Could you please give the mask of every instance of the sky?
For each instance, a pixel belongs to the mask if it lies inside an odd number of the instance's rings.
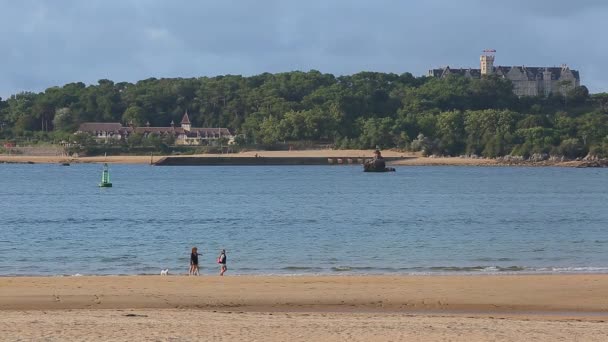
[[[580,71],[582,84],[594,92],[608,91],[608,45],[604,36],[608,33],[608,1],[602,0],[484,0],[166,0],[0,0],[0,98],[24,91],[38,91],[72,82],[96,83],[100,79],[134,82],[151,77],[195,77],[234,74],[252,75],[267,72],[307,71],[313,69],[338,75],[369,71],[400,73],[409,72],[417,76],[425,75],[429,69],[448,65],[452,67],[479,67],[479,56],[484,49],[497,49],[495,65],[558,66],[565,64]]]

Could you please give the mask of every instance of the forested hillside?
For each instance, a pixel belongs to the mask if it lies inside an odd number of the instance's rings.
[[[526,156],[535,153],[545,153],[575,157],[588,155],[608,156],[608,93],[589,95],[586,87],[578,87],[564,95],[554,95],[544,98],[518,98],[512,94],[510,81],[497,78],[474,80],[458,77],[440,79],[383,73],[364,72],[348,76],[338,76],[312,71],[272,74],[267,73],[251,77],[231,76],[142,80],[134,84],[101,80],[95,86],[76,83],[50,88],[41,93],[20,93],[0,102],[0,139],[34,138],[40,140],[69,137],[82,121],[132,123],[137,125],[168,126],[171,121],[178,122],[187,109],[194,127],[226,127],[239,135],[238,143],[265,146],[292,141],[314,141],[333,144],[337,148],[396,147],[413,150],[421,150],[428,154],[454,155],[473,154],[494,157],[508,154]]]

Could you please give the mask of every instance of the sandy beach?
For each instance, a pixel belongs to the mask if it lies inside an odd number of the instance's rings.
[[[230,276],[221,278],[216,276],[190,277],[182,276],[28,277],[0,277],[0,308],[3,318],[0,322],[0,331],[6,339],[71,339],[154,340],[247,340],[282,341],[288,339],[300,341],[315,340],[383,341],[412,339],[419,341],[520,341],[524,340],[547,341],[604,341],[608,333],[608,275],[584,275],[439,276]]]
[[[419,153],[385,150],[381,153],[386,157],[394,157],[405,158],[402,160],[392,161],[388,164],[395,166],[544,166],[577,167],[584,165],[586,161],[569,161],[557,162],[547,161],[534,163],[530,162],[508,163],[494,159],[450,157],[424,157]],[[23,155],[16,155],[0,154],[0,163],[39,163],[48,164],[71,163],[99,163],[122,164],[148,164],[159,161],[167,155],[134,155],[78,157]],[[216,157],[235,158],[260,156],[258,157],[283,158],[313,157],[324,158],[372,158],[374,150],[328,150],[305,150],[283,151],[249,151],[237,153],[217,154],[199,154],[176,156],[172,154],[172,158],[187,157]]]
[[[0,154],[0,162],[13,163],[61,163],[65,162],[74,163],[102,163],[139,164],[148,164],[152,161],[157,161],[162,158],[167,157],[162,155],[143,155],[135,156],[131,155],[117,156],[103,156],[81,157],[74,158],[63,156],[14,155]],[[249,151],[237,153],[217,154],[203,154],[183,155],[183,157],[228,157],[233,158],[258,156],[263,157],[325,157],[329,158],[336,157],[369,158],[373,156],[373,150],[331,150],[308,150],[286,151]],[[387,150],[382,152],[385,157],[415,157],[415,154]]]

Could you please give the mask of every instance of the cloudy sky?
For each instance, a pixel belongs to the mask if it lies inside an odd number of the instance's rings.
[[[365,70],[423,75],[430,68],[448,65],[456,67],[478,67],[480,51],[487,48],[497,49],[496,65],[554,66],[565,64],[581,72],[582,82],[593,92],[608,91],[608,44],[605,36],[608,32],[608,1],[602,0],[456,0],[305,0],[19,0],[0,0],[0,96],[4,97],[22,91],[42,91],[48,87],[78,81],[89,83],[105,78],[117,81],[135,81],[151,77],[192,77],[225,74],[251,74],[313,69],[336,74],[350,74]]]

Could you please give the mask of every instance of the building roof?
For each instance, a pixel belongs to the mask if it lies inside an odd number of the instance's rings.
[[[570,69],[566,66],[558,67],[537,67],[515,66],[494,66],[494,72],[498,75],[505,75],[510,72],[514,68],[519,71],[525,73],[529,80],[537,79],[538,80],[543,80],[545,76],[544,72],[549,71],[554,79],[560,79],[563,72],[570,71],[575,79],[580,80],[579,71]],[[448,65],[448,67],[437,69],[433,69],[429,70],[429,76],[436,77],[446,77],[449,75],[458,75],[468,77],[477,78],[481,77],[481,69],[471,69],[465,68],[451,69]]]
[[[173,127],[136,127],[135,130],[136,133],[174,133],[177,129]]]
[[[136,133],[149,134],[178,134],[176,135],[184,134],[189,137],[218,137],[231,136],[230,131],[226,128],[193,128],[189,131],[184,130],[182,127],[136,127],[135,130]]]
[[[121,123],[103,123],[87,122],[80,125],[78,131],[90,133],[105,132],[111,132],[121,134],[128,134],[132,132],[143,134],[152,134],[165,135],[169,134],[178,135],[185,135],[188,137],[216,138],[225,137],[231,137],[232,135],[227,128],[192,128],[188,131],[181,127],[175,127],[173,124],[168,127],[152,127],[148,126],[136,127],[123,127]],[[182,121],[182,125],[190,123],[187,112]]]
[[[182,119],[181,123],[182,125],[185,124],[191,124],[187,111],[186,111]]]
[[[107,132],[119,132],[123,127],[121,123],[101,123],[89,122],[85,122],[80,125],[78,131],[85,132],[94,132],[98,131]]]

